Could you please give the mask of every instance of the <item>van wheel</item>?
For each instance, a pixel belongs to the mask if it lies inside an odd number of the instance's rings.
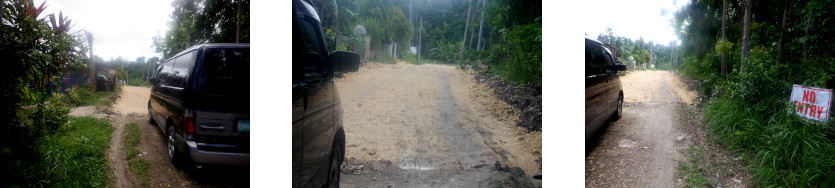
[[[623,95],[622,92],[619,96],[617,103],[617,108],[615,114],[613,114],[612,119],[613,121],[616,120],[620,119],[622,116],[623,99]]]
[[[166,136],[166,142],[168,158],[171,163],[176,165],[179,161],[180,156],[179,156],[176,145],[176,140],[174,135],[175,131],[173,126],[169,126]]]
[[[330,165],[328,179],[327,187],[334,188],[339,187],[340,177],[341,171],[342,157],[342,151],[338,143],[333,143],[330,160]]]

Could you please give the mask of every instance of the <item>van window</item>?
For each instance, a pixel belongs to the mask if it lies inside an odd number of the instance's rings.
[[[204,82],[201,91],[207,95],[222,96],[236,96],[249,97],[250,59],[250,53],[249,48],[210,48],[205,50],[203,64],[203,76]]]
[[[595,43],[586,41],[585,54],[586,55],[585,60],[586,68],[585,66],[586,77],[590,76],[597,75],[605,73],[605,62],[606,62],[604,54],[601,53],[602,50]]]
[[[160,71],[158,75],[158,78],[160,85],[165,86],[173,86],[171,78],[172,72],[171,70],[173,65],[175,61],[175,59],[170,59],[169,61],[164,63],[160,69]]]
[[[185,87],[190,70],[194,62],[194,58],[195,56],[196,50],[182,55],[176,58],[176,61],[173,66],[171,72],[171,86],[183,88]]]

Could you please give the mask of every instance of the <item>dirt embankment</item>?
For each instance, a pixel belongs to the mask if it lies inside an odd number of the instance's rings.
[[[479,84],[483,84],[488,86],[492,89],[495,96],[511,106],[519,112],[519,118],[516,125],[522,127],[530,131],[542,131],[542,85],[530,83],[522,85],[512,82],[507,82],[498,75],[492,75],[487,72],[489,66],[482,64],[480,61],[475,63],[476,67],[472,67],[468,64],[461,64],[461,68],[465,70],[471,70]]]
[[[446,65],[413,65],[402,63],[395,64],[366,64],[357,72],[348,74],[335,81],[341,96],[344,112],[343,119],[346,132],[346,157],[342,185],[350,187],[379,187],[392,186],[396,187],[431,186],[451,187],[468,186],[494,186],[508,182],[512,185],[537,184],[536,180],[530,179],[532,175],[541,173],[541,132],[529,132],[515,125],[519,112],[510,105],[496,98],[488,86],[477,83],[472,74]]]

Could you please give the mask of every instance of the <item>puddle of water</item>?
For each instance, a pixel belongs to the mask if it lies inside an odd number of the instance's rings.
[[[402,163],[398,166],[402,169],[407,170],[420,170],[424,171],[429,170],[433,170],[434,168],[432,167],[416,165],[417,164],[408,164]]]
[[[620,141],[618,146],[622,148],[631,148],[635,146],[636,145],[636,141],[625,139]]]

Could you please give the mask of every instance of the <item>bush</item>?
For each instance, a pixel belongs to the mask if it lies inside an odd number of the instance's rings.
[[[460,50],[460,42],[447,42],[435,41],[434,47],[428,50],[428,57],[434,59],[444,61],[450,63],[456,62],[457,57]]]
[[[541,83],[542,73],[542,40],[541,19],[533,23],[524,25],[518,25],[510,29],[504,29],[499,31],[504,43],[496,44],[492,45],[490,51],[491,54],[488,61],[497,66],[493,67],[493,71],[499,74],[506,80],[517,82],[521,84],[530,83]]]
[[[736,152],[752,157],[752,163],[749,167],[755,183],[761,187],[777,186],[800,187],[835,187],[835,160],[831,160],[835,153],[835,129],[835,122],[831,121],[827,124],[812,123],[795,116],[788,100],[791,84],[775,76],[777,70],[771,61],[752,56],[744,74],[735,71],[725,80],[716,82],[712,85],[703,85],[702,87],[711,88],[716,91],[713,99],[706,105],[704,120],[708,128],[718,140]],[[826,87],[820,84],[829,82],[830,76],[811,75],[806,83],[812,86]]]

